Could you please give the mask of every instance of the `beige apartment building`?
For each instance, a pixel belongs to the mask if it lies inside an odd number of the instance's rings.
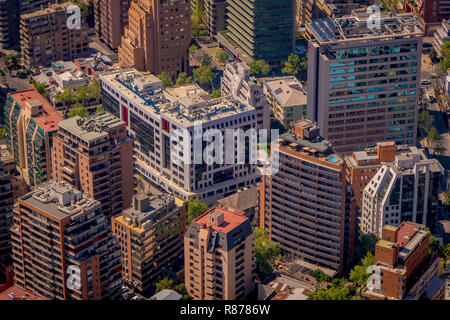
[[[210,35],[215,35],[219,32],[225,30],[226,24],[226,16],[227,0],[203,0],[204,10],[204,22],[206,29]]]
[[[185,219],[186,209],[184,205],[178,206],[174,197],[168,194],[163,194],[158,196],[137,195],[133,197],[132,207],[125,210],[119,215],[112,218],[112,230],[120,245],[122,254],[122,276],[125,283],[143,294],[157,281],[164,271],[176,271],[177,263],[182,261],[183,249],[183,236],[185,229]]]
[[[74,189],[69,183],[48,181],[41,184],[33,191],[20,198],[14,210],[14,219],[11,239],[13,250],[14,272],[15,284],[49,299],[60,300],[97,300],[112,299],[118,295],[122,281],[121,277],[120,248],[114,243],[110,227],[106,217],[101,213],[100,203],[83,195],[81,191]]]
[[[25,66],[32,68],[48,65],[57,60],[73,60],[74,58],[86,56],[88,53],[88,25],[82,22],[80,29],[69,29],[67,23],[69,16],[67,9],[72,3],[69,2],[60,4],[51,4],[46,8],[27,14],[21,15],[21,29],[20,33],[21,49]]]
[[[106,112],[102,112],[84,119],[77,116],[60,122],[58,133],[54,136],[52,151],[52,178],[56,181],[66,181],[96,200],[101,202],[102,212],[108,217],[120,214],[124,208],[128,208],[131,204],[131,199],[134,191],[133,180],[133,161],[132,157],[133,147],[133,141],[127,134],[125,122]]]
[[[140,71],[150,71],[156,75],[165,72],[175,78],[182,72],[187,72],[189,64],[189,46],[191,38],[191,30],[190,7],[189,1],[185,0],[177,0],[173,1],[165,0],[160,1],[154,0],[141,0],[131,3],[129,11],[129,23],[124,32],[119,49],[119,64],[123,67],[129,67],[133,66]]]
[[[13,194],[13,187],[10,174],[14,172],[14,163],[13,158],[6,149],[0,150],[0,274],[2,269],[1,265],[8,266],[11,264],[11,255],[10,230],[12,224],[14,199]]]
[[[307,118],[317,122],[321,135],[332,143],[335,152],[351,152],[373,146],[379,141],[394,141],[398,144],[415,145],[417,138],[417,108],[419,100],[419,87],[423,32],[423,28],[413,14],[382,14],[379,28],[373,25],[365,9],[353,11],[351,16],[333,19],[327,18],[313,22],[305,27],[313,39],[309,42],[308,59],[308,87]]]
[[[94,3],[95,27],[96,35],[101,39],[112,49],[117,49],[120,43],[124,28],[128,23],[128,11],[130,6],[131,0],[95,0]]]
[[[195,300],[238,300],[243,299],[249,295],[255,287],[253,270],[254,266],[253,243],[255,236],[251,228],[250,221],[239,211],[232,212],[218,207],[213,207],[192,222],[184,237],[185,275],[185,282],[188,293]]]

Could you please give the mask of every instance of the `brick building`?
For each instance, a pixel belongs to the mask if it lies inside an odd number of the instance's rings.
[[[97,36],[101,39],[112,49],[117,49],[120,43],[124,28],[128,23],[128,11],[130,6],[131,0],[95,0],[94,3],[95,30]]]

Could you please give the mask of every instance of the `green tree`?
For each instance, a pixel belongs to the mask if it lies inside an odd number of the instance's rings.
[[[448,39],[446,42],[445,40],[443,47],[442,45],[441,51],[442,59],[440,63],[442,70],[446,73],[448,68],[450,67],[450,42]]]
[[[366,256],[361,260],[361,264],[355,266],[350,272],[350,280],[354,282],[357,287],[359,287],[359,292],[361,293],[363,288],[364,288],[370,275],[367,271],[368,267],[374,264],[374,255],[370,252],[368,252]]]
[[[168,277],[164,277],[157,282],[155,283],[156,291],[155,293],[157,293],[165,289],[173,289],[174,285],[174,280]]]
[[[103,106],[104,105],[98,105],[96,108],[96,112],[94,113],[98,114],[100,113],[105,112],[105,110]]]
[[[210,66],[212,62],[212,58],[207,54],[205,53],[201,56],[200,61],[203,67],[204,66]]]
[[[302,58],[302,60],[298,55],[292,54],[290,54],[287,62],[285,62],[283,69],[282,67],[282,72],[286,74],[296,75],[297,74],[301,71],[306,70],[307,66],[307,62],[306,58]]]
[[[318,269],[315,269],[311,274],[315,279],[315,280],[319,282],[319,285],[325,282],[327,282],[331,281],[331,278],[325,274],[322,270]]]
[[[260,76],[264,76],[268,74],[271,70],[271,68],[266,61],[262,60],[254,60],[248,64],[251,74],[257,75]]]
[[[199,48],[194,44],[193,43],[190,47],[190,53],[193,55],[196,53]]]
[[[6,129],[5,127],[1,127],[0,130],[0,140],[2,140],[6,138]]]
[[[437,53],[434,48],[430,51],[429,56],[431,60],[433,64],[434,63],[437,61]]]
[[[207,66],[203,65],[193,70],[193,72],[195,80],[201,84],[205,85],[206,84],[210,84],[212,88],[213,86],[213,80],[214,80],[216,76],[212,69],[213,68],[211,68]]]
[[[432,144],[433,149],[440,149],[442,141],[442,140],[439,133],[434,125],[428,133],[427,137],[430,142],[431,146]]]
[[[89,112],[85,109],[83,105],[79,103],[76,103],[69,111],[67,115],[70,119],[71,118],[75,116],[79,116],[83,118],[86,118],[89,114]]]
[[[214,98],[219,98],[221,95],[221,90],[219,89],[214,89],[212,92],[213,99]]]
[[[255,260],[256,258],[255,266],[256,272],[261,279],[272,272],[274,267],[275,260],[280,254],[279,243],[270,241],[268,236],[268,232],[260,228],[254,228],[255,237],[254,246]]]
[[[425,131],[425,132],[429,132],[431,130],[434,120],[434,119],[427,110],[424,110],[420,112],[418,116],[418,123],[419,127]]]
[[[191,222],[199,216],[204,213],[208,210],[208,206],[199,199],[197,198],[190,198],[188,201],[187,223],[189,226]]]
[[[45,98],[47,97],[49,93],[46,87],[45,83],[35,83],[34,86],[37,91]]]
[[[375,234],[361,234],[358,238],[356,243],[355,250],[355,261],[360,261],[366,256],[368,252],[375,253],[375,246],[379,239],[378,238]]]
[[[162,82],[164,87],[170,87],[172,84],[172,78],[166,72],[162,72],[158,77]]]
[[[76,102],[76,98],[72,93],[71,89],[69,88],[67,88],[63,90],[63,92],[58,93],[55,97],[56,104],[57,103],[63,103],[64,105],[69,104]]]
[[[190,83],[192,79],[190,76],[189,78],[186,72],[183,72],[179,74],[176,81],[176,84],[180,85]]]
[[[227,61],[228,57],[228,56],[224,50],[219,50],[221,51],[217,52],[216,56],[217,60],[221,63],[225,63]]]

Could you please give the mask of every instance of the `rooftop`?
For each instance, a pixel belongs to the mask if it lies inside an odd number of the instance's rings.
[[[211,121],[248,111],[255,110],[253,107],[242,104],[231,96],[227,96],[206,101],[200,94],[195,94],[184,96],[180,92],[179,97],[175,96],[162,86],[161,81],[151,74],[147,73],[142,73],[134,69],[128,69],[124,71],[105,72],[101,76],[102,79],[129,100],[136,104],[140,109],[156,116],[163,112],[166,117],[171,118],[175,122],[185,126],[193,126],[195,121]]]
[[[16,285],[14,285],[0,293],[0,300],[48,300],[48,299],[32,292],[24,289]]]
[[[402,35],[418,35],[423,34],[422,28],[414,14],[410,13],[397,15],[392,13],[381,12],[381,19],[379,28],[369,20],[370,16],[364,8],[359,10],[353,10],[351,15],[333,19],[329,17],[313,21],[312,23],[307,25],[307,28],[317,41],[324,43],[336,44],[335,41],[362,40],[367,41],[374,38],[382,38],[388,36],[393,36],[398,37]],[[372,25],[374,26],[371,30],[367,27]]]
[[[61,4],[55,3],[50,3],[46,8],[45,5],[42,9],[25,14],[21,14],[21,19],[29,19],[43,15],[51,13],[58,11],[62,11],[66,12],[68,7],[74,4],[70,2],[65,2],[67,3],[59,3]]]
[[[94,141],[100,138],[108,137],[109,135],[108,131],[114,128],[125,124],[126,123],[113,115],[107,112],[102,112],[97,114],[90,116],[86,118],[82,118],[78,116],[73,117],[60,122],[59,126],[79,138],[88,142]]]
[[[176,291],[168,289],[164,289],[152,297],[152,300],[181,300],[182,297],[183,296],[176,292]]]
[[[264,80],[264,84],[271,92],[275,96],[281,106],[285,107],[292,107],[306,105],[307,103],[307,96],[301,84],[295,76],[286,76],[288,77],[283,77]]]
[[[11,93],[9,94],[20,107],[22,110],[26,110],[30,108],[37,107],[42,111],[31,116],[38,126],[45,132],[52,132],[58,130],[58,123],[64,119],[62,115],[35,89],[28,90]]]
[[[240,225],[248,220],[245,216],[226,210],[222,208],[215,207],[210,209],[206,212],[193,221],[199,224],[203,229],[210,228],[215,231],[224,233],[228,233],[233,230]],[[210,215],[219,215],[223,212],[223,222],[217,226],[210,223]]]
[[[66,182],[60,182],[48,181],[39,185],[31,192],[20,198],[19,201],[27,205],[40,210],[52,216],[57,220],[61,220],[67,217],[76,215],[80,213],[100,207],[100,202],[86,197],[79,191],[73,188],[73,186]]]

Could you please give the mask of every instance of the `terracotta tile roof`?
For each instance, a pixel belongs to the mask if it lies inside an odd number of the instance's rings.
[[[32,292],[24,289],[16,285],[13,285],[13,286],[7,289],[0,293],[0,300],[48,300],[48,299]]]

